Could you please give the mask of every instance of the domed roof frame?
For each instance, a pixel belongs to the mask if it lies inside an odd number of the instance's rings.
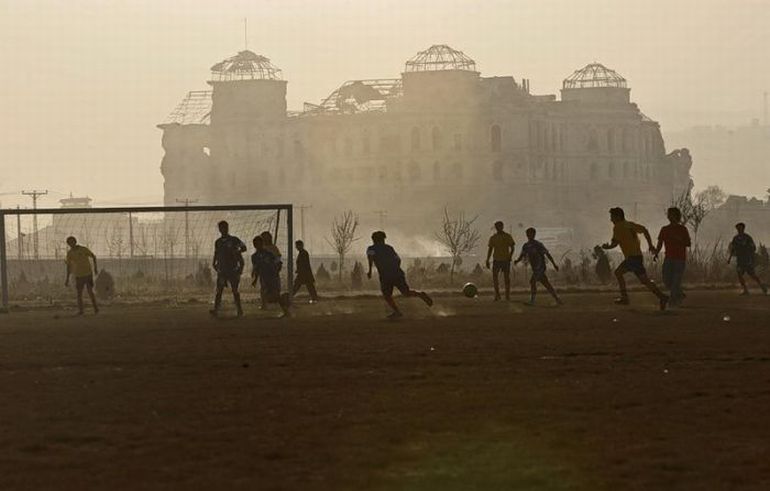
[[[212,81],[218,82],[244,80],[282,80],[282,73],[280,69],[271,63],[269,59],[263,56],[248,50],[243,50],[236,55],[216,64],[211,67],[212,77]]]
[[[476,62],[462,52],[443,44],[441,45],[434,45],[426,50],[418,52],[415,56],[408,60],[405,65],[405,73],[432,71],[444,71],[455,70],[476,72]]]
[[[593,88],[627,88],[627,80],[614,71],[599,63],[594,62],[576,71],[563,81],[563,89]]]

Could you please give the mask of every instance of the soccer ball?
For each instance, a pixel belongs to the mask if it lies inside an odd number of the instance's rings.
[[[468,298],[475,298],[478,294],[478,289],[476,285],[470,282],[468,282],[463,286],[462,291],[464,296]]]

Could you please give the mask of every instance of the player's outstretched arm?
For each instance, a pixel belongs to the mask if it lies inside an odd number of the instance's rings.
[[[661,232],[658,237],[658,241],[656,246],[652,252],[654,253],[654,260],[657,260],[660,252],[662,249],[663,245],[663,241],[661,237],[662,231]]]
[[[601,245],[601,248],[607,250],[613,249],[619,245],[619,242],[614,238],[609,242]]]
[[[555,271],[559,271],[559,268],[557,264],[552,256],[548,250],[546,248],[545,253],[546,257],[548,258],[553,266]]]
[[[94,268],[94,275],[98,275],[99,271],[98,269],[97,258],[95,254],[89,250],[89,254],[91,259],[93,260]]]
[[[65,287],[69,285],[70,271],[70,262],[68,261],[66,262],[65,271]]]
[[[654,245],[650,234],[647,228],[641,225],[638,225],[640,233],[642,233],[646,240],[648,245],[649,250],[654,253],[655,251],[655,245]]]
[[[514,261],[514,265],[515,265],[522,261],[525,255],[525,252],[523,247],[522,250],[520,254],[516,260]]]
[[[492,245],[491,244],[488,246],[488,250],[485,262],[486,268],[489,269],[490,267],[490,259],[492,255],[493,249]],[[512,250],[511,255],[512,257],[513,252]]]

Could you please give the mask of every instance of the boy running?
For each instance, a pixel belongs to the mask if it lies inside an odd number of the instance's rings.
[[[738,233],[734,237],[729,246],[729,255],[726,263],[730,264],[732,257],[735,256],[737,260],[737,266],[736,268],[739,280],[743,290],[741,295],[750,295],[744,277],[746,274],[758,284],[765,295],[769,289],[764,285],[756,274],[755,269],[755,258],[756,246],[753,239],[749,234],[745,233],[745,223],[738,223],[735,227]]]
[[[550,253],[544,245],[535,239],[536,233],[536,229],[531,227],[526,230],[526,235],[528,240],[523,246],[519,257],[515,260],[514,264],[518,264],[526,257],[532,269],[532,275],[530,279],[531,293],[531,297],[527,305],[534,306],[535,302],[537,287],[537,282],[540,282],[554,298],[557,304],[562,305],[563,303],[546,276],[546,263],[545,259],[548,258],[556,271],[560,270]]]
[[[677,207],[672,207],[667,210],[667,214],[670,224],[662,227],[659,233],[657,246],[654,251],[654,257],[656,261],[661,250],[665,244],[665,256],[662,268],[663,281],[670,293],[670,301],[672,305],[679,305],[685,297],[682,287],[682,281],[686,266],[687,248],[691,246],[691,241],[687,227],[681,224],[681,212]]]
[[[253,268],[252,273],[252,286],[256,286],[258,280],[260,283],[260,291],[261,297],[265,303],[278,303],[283,311],[282,317],[289,317],[289,293],[281,294],[281,282],[279,270],[279,261],[277,257],[265,247],[264,241],[261,236],[257,236],[252,240],[256,251],[252,254],[251,259]]]
[[[511,235],[504,231],[504,224],[501,220],[494,223],[496,233],[491,236],[488,243],[488,251],[486,259],[486,268],[490,269],[490,257],[493,257],[492,269],[494,290],[495,294],[494,301],[500,301],[499,280],[499,272],[503,273],[505,288],[505,295],[506,301],[510,300],[510,272],[511,262],[514,251],[515,243]]]
[[[626,220],[622,208],[617,207],[610,209],[610,217],[613,224],[613,236],[611,242],[603,244],[602,248],[606,250],[615,248],[619,245],[624,256],[624,261],[616,268],[615,273],[620,291],[620,296],[614,303],[624,305],[630,304],[624,278],[625,274],[631,272],[659,299],[660,310],[665,310],[670,298],[662,293],[652,280],[648,277],[644,266],[642,252],[638,234],[643,234],[648,244],[650,251],[654,252],[655,248],[648,230],[643,226]]]
[[[239,290],[240,277],[244,267],[244,262],[242,253],[246,251],[246,246],[240,239],[229,234],[229,224],[225,221],[220,221],[217,226],[222,236],[215,241],[215,249],[212,267],[217,274],[215,301],[214,308],[210,312],[212,316],[217,316],[221,305],[221,300],[224,288],[229,284],[231,288],[239,317],[243,315]]]
[[[315,281],[310,261],[309,253],[305,248],[302,240],[297,240],[295,244],[298,253],[296,261],[296,276],[293,284],[292,293],[294,296],[304,284],[307,288],[311,298],[310,303],[318,302],[318,298],[315,286]]]
[[[93,252],[86,247],[78,245],[75,237],[70,236],[65,240],[70,249],[66,256],[66,271],[65,286],[68,287],[71,274],[75,276],[75,280],[78,310],[78,315],[84,315],[83,296],[83,290],[86,289],[91,300],[94,312],[98,314],[99,310],[93,289],[94,287],[94,274],[98,274],[97,259]],[[93,271],[90,262],[91,258],[93,261]]]
[[[381,231],[376,231],[371,236],[373,244],[367,248],[368,267],[367,278],[372,279],[372,266],[376,265],[378,271],[381,290],[385,301],[391,307],[392,313],[387,317],[394,320],[403,316],[393,298],[393,289],[397,288],[405,297],[420,297],[429,307],[433,305],[433,301],[427,293],[413,290],[407,284],[404,271],[400,267],[401,261],[395,250],[389,245],[385,244],[386,234]]]

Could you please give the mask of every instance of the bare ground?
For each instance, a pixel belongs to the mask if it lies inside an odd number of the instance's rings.
[[[396,323],[381,320],[385,309],[377,299],[340,300],[299,306],[293,319],[277,320],[250,307],[244,320],[213,320],[206,315],[207,305],[106,307],[101,315],[73,318],[69,312],[46,309],[0,316],[0,489],[300,489],[304,490],[617,489],[769,489],[770,481],[770,297],[739,298],[731,292],[693,292],[686,308],[663,314],[656,312],[651,296],[635,292],[632,307],[616,308],[607,294],[566,295],[567,305],[556,309],[545,296],[537,308],[456,297],[441,297],[431,311],[418,302],[401,301],[408,318]]]

